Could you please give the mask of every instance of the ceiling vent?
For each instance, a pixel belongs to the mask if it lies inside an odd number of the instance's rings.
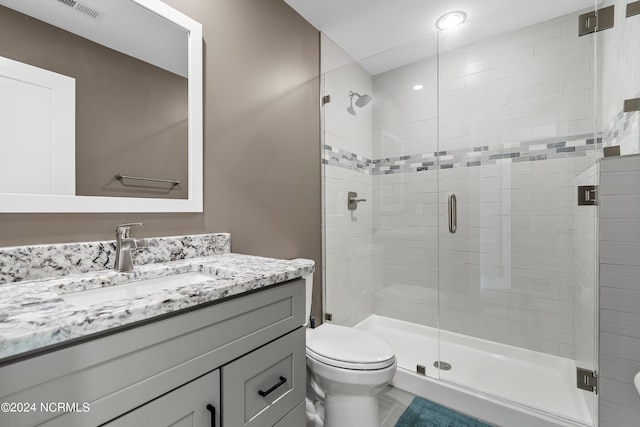
[[[105,14],[87,5],[77,1],[73,0],[56,0],[59,2],[73,9],[77,12],[96,21],[101,21]]]

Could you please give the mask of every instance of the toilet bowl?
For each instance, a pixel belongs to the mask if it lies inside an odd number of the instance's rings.
[[[389,384],[396,371],[396,360],[394,350],[386,341],[368,332],[334,324],[325,323],[314,329],[308,328],[306,332],[306,359],[308,378],[307,426],[342,427],[380,427],[377,394]],[[307,281],[307,296],[312,291]],[[310,303],[308,309],[310,315]]]

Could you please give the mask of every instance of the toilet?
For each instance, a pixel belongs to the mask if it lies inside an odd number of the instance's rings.
[[[384,340],[365,331],[329,323],[325,323],[313,329],[307,327],[306,336],[306,359],[308,378],[307,391],[307,427],[380,427],[377,394],[389,384],[396,371],[396,360],[393,348]],[[312,274],[306,277],[307,319],[311,312]]]

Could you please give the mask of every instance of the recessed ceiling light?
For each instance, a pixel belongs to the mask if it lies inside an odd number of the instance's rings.
[[[413,86],[413,89],[417,91],[423,89],[423,85],[421,84],[417,84]]]
[[[461,24],[466,21],[466,14],[461,11],[454,11],[447,13],[442,16],[438,19],[436,23],[436,27],[441,30],[449,29]]]

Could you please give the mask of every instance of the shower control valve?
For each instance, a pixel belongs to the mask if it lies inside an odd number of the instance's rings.
[[[366,199],[362,199],[357,197],[357,193],[355,192],[348,192],[348,208],[349,210],[353,210],[357,209],[358,203],[362,202],[366,202]]]

